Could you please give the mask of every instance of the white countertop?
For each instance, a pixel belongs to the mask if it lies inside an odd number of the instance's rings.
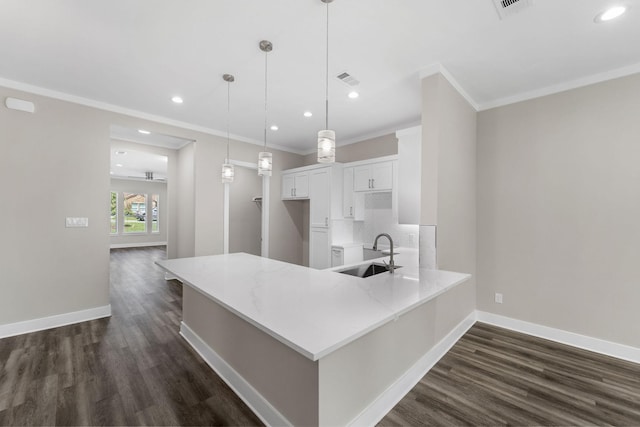
[[[349,266],[343,266],[325,270],[318,270],[242,253],[158,261],[157,264],[176,276],[185,284],[197,290],[286,345],[312,360],[317,360],[367,333],[468,279],[471,275],[438,270],[419,269],[417,250],[398,249],[401,253],[395,256],[396,265],[403,265],[394,274],[384,273],[367,278],[359,278],[336,272]]]

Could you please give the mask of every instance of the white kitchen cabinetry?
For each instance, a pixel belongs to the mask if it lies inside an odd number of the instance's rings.
[[[331,203],[330,195],[331,189],[331,167],[318,169],[310,171],[310,194],[312,195],[310,203],[310,227],[329,227]]]
[[[354,167],[354,191],[359,192],[382,191],[391,191],[393,187],[393,161],[386,161],[384,162],[373,163]]]
[[[354,167],[347,167],[343,169],[343,217],[348,218],[353,218],[355,214],[354,197]]]
[[[333,245],[331,251],[331,266],[334,267],[345,265],[354,264],[363,261],[363,243],[350,243],[346,244]]]
[[[309,199],[309,172],[299,172],[289,173],[283,172],[282,177],[282,194],[281,196],[283,200],[304,199]]]
[[[331,244],[330,241],[330,229],[327,227],[310,227],[309,244],[309,267],[319,269],[329,268],[331,266],[330,251]]]

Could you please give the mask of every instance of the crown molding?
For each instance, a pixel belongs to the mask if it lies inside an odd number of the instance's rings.
[[[453,76],[442,64],[436,63],[424,68],[420,70],[419,75],[421,80],[425,78],[440,73],[454,88],[469,104],[475,111],[479,111],[479,105]]]
[[[627,76],[638,73],[640,73],[640,62],[629,66],[619,68],[577,79],[567,82],[506,97],[501,98],[481,105],[479,111],[483,111],[520,102],[579,88]]]
[[[227,135],[226,131],[222,131],[177,120],[115,105],[82,97],[29,84],[0,77],[0,85],[7,88],[42,96],[119,114],[163,124],[216,136],[222,137],[226,139]],[[261,141],[233,134],[228,135],[234,140],[260,146],[264,145],[264,141]],[[300,155],[306,154],[301,150],[297,150],[279,145],[269,143],[268,147],[274,149]]]

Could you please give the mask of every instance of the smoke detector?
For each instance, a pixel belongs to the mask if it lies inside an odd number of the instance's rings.
[[[505,19],[515,14],[520,12],[533,6],[533,0],[492,0],[495,6],[500,19]]]

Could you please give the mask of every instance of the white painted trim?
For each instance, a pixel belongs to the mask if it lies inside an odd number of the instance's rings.
[[[235,165],[233,166],[238,166],[243,167],[254,170],[258,171],[258,167],[257,163],[248,162],[244,161],[236,160],[229,160],[229,163]]]
[[[163,246],[167,245],[166,240],[161,242],[147,242],[133,243],[111,244],[110,247],[111,249],[130,248],[140,247]],[[145,235],[147,234],[138,233],[134,234],[128,234],[125,236],[134,235]],[[116,237],[114,236],[123,237],[123,235],[110,235]]]
[[[291,426],[292,424],[274,407],[261,394],[210,347],[185,323],[181,322],[180,334],[194,349],[205,361],[265,424],[269,426]]]
[[[470,314],[461,322],[446,336],[421,358],[400,378],[395,382],[361,413],[351,421],[348,425],[353,426],[364,426],[366,427],[375,425],[408,393],[409,393],[422,378],[453,346],[473,325],[476,320],[476,313],[475,311]]]
[[[454,88],[470,105],[475,111],[479,111],[479,105],[458,82],[448,70],[440,63],[437,63],[432,65],[421,70],[419,74],[421,80],[432,75],[439,73],[451,84]]]
[[[636,363],[640,363],[640,348],[633,347],[562,330],[541,325],[482,311],[477,311],[477,320],[486,323],[545,339],[587,350]]]
[[[229,254],[229,246],[230,216],[230,183],[224,183],[223,194],[223,254]]]
[[[111,306],[108,305],[84,310],[56,315],[8,324],[0,325],[0,338],[4,338],[24,334],[63,326],[111,316]]]
[[[227,138],[227,132],[201,126],[152,114],[82,97],[16,81],[3,78],[0,78],[0,86],[21,91],[51,98],[86,106],[102,110],[151,121],[216,136]],[[231,139],[255,145],[264,146],[264,141],[243,137],[238,135],[230,135]],[[294,153],[295,154],[304,155],[303,151],[270,143],[269,147],[282,151]]]
[[[481,104],[478,111],[483,111],[503,106],[537,98],[562,92],[610,80],[635,74],[640,72],[640,62],[632,65],[596,74],[582,78],[539,89],[501,98],[496,100]]]
[[[270,231],[269,227],[270,221],[270,176],[263,176],[262,199],[262,214],[261,218],[262,222],[261,227],[261,256],[269,259],[269,249]]]

